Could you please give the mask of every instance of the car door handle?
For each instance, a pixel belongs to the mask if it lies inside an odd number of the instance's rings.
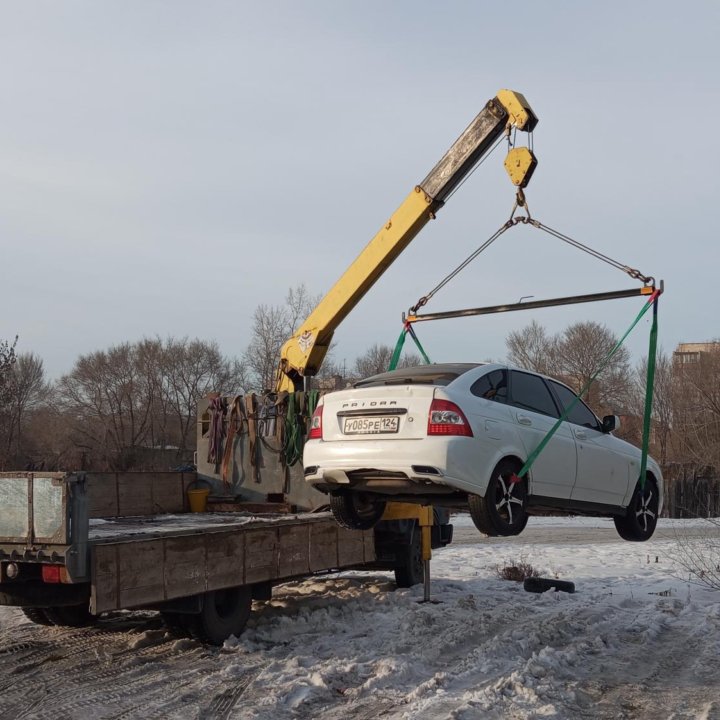
[[[526,416],[527,415],[518,414],[517,419],[520,424],[527,425],[532,425],[532,421],[530,417]]]
[[[580,430],[576,430],[575,433],[576,438],[583,440],[587,439],[587,435],[584,431]]]

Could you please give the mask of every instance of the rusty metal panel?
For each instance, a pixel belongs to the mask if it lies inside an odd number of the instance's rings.
[[[27,474],[16,474],[8,475],[2,474],[0,478],[0,541],[11,542],[16,542],[21,539],[28,538],[30,533],[30,519],[28,511],[30,496],[30,486]]]
[[[49,544],[61,545],[69,543],[68,530],[68,492],[65,473],[31,473],[16,473],[0,473],[0,542],[16,543],[23,542],[30,546],[34,544]]]
[[[258,529],[246,531],[245,558],[245,583],[250,584],[274,579],[278,577],[278,549],[277,528],[271,529]]]

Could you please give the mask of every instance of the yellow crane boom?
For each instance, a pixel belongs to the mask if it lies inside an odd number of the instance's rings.
[[[494,142],[512,127],[530,133],[539,121],[521,93],[502,89],[496,97],[490,100],[421,183],[413,189],[395,212],[281,349],[276,389],[291,391],[303,389],[303,378],[317,373],[327,352],[335,330],[384,272],[443,205],[446,199],[491,149]],[[515,148],[505,163],[514,185],[525,188],[536,165],[535,158],[527,148]]]

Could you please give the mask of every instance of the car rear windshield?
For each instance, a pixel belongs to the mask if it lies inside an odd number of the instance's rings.
[[[435,364],[404,368],[372,376],[354,383],[353,387],[360,388],[393,385],[420,384],[427,385],[446,386],[466,372],[479,366],[480,362],[476,364],[467,363],[465,364]]]

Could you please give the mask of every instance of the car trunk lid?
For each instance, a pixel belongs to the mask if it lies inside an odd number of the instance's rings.
[[[427,433],[428,414],[434,397],[435,387],[431,385],[410,384],[382,387],[357,388],[352,390],[335,392],[325,396],[322,417],[323,441],[354,441],[412,439],[424,438]]]

